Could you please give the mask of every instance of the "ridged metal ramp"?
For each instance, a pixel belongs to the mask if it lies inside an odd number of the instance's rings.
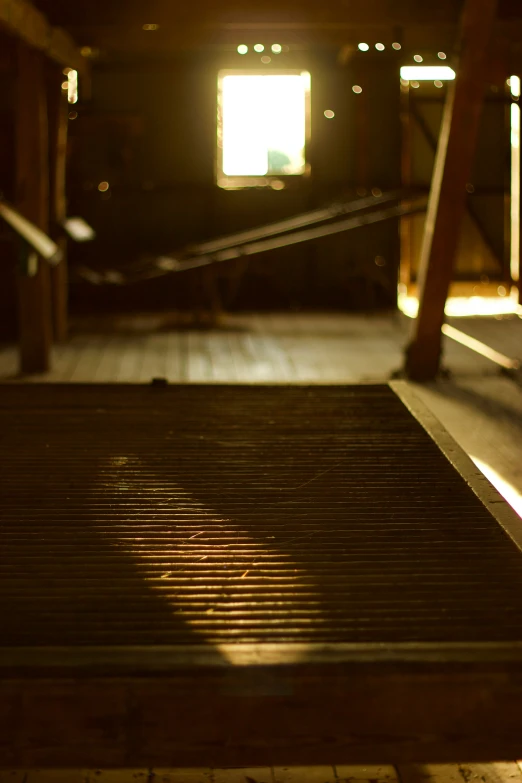
[[[2,445],[0,548],[0,766],[201,766],[517,758],[522,748],[522,554],[517,545],[521,523],[403,384],[388,386],[54,386],[45,384],[0,387],[0,437]]]

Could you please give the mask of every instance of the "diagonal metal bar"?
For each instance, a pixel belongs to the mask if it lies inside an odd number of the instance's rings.
[[[211,253],[234,246],[263,239],[323,222],[339,217],[377,207],[383,204],[404,199],[406,195],[406,190],[402,189],[383,193],[379,196],[370,196],[348,201],[334,203],[328,207],[314,210],[292,217],[216,239],[196,244],[187,248],[187,255],[193,256]]]
[[[164,263],[163,270],[171,272],[183,271],[252,255],[326,237],[367,225],[424,211],[426,207],[426,199],[411,204],[395,206],[339,221],[332,224],[319,226],[288,234],[229,247],[214,253],[202,255],[198,257],[179,260],[167,257],[163,259]]]

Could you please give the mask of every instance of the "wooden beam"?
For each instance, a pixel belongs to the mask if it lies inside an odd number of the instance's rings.
[[[63,30],[51,26],[44,15],[26,0],[0,0],[0,26],[26,43],[43,52],[51,59],[61,65],[73,68],[84,74],[87,69],[87,62],[81,55],[71,36]]]
[[[497,0],[465,0],[460,29],[460,57],[456,80],[449,84],[436,155],[422,245],[419,272],[419,312],[415,323],[413,339],[406,352],[405,372],[412,380],[423,381],[433,379],[439,370],[442,342],[441,329],[444,319],[444,309],[450,283],[466,206],[466,183],[470,178],[484,96],[488,65],[487,54],[491,31],[495,20]]]
[[[8,224],[28,246],[52,264],[58,263],[61,257],[60,247],[43,231],[39,228],[31,221],[27,219],[18,211],[4,201],[0,200],[0,218]]]
[[[293,15],[286,13],[286,21],[278,21],[276,12],[268,15],[263,11],[264,21],[246,21],[243,14],[230,11],[228,22],[222,4],[214,4],[214,12],[204,13],[198,3],[194,12],[188,9],[183,19],[161,18],[154,8],[155,21],[159,24],[159,29],[153,33],[142,31],[143,13],[140,21],[130,23],[126,14],[105,24],[96,13],[88,23],[81,15],[81,7],[70,3],[71,15],[68,28],[76,39],[87,42],[94,50],[93,54],[103,53],[103,63],[110,59],[116,60],[123,54],[141,55],[162,53],[170,58],[181,52],[207,46],[226,46],[229,52],[235,51],[238,41],[251,46],[260,41],[281,41],[300,52],[308,45],[328,45],[356,47],[359,41],[385,42],[389,53],[389,43],[399,38],[402,45],[402,55],[412,55],[420,50],[452,52],[458,32],[458,3],[452,0],[451,7],[434,17],[433,12],[439,5],[418,3],[404,14],[405,5],[386,1],[387,13],[381,14],[380,9],[370,12],[365,4],[357,6],[353,2],[345,6],[343,14],[340,4],[328,6],[330,12],[325,15],[325,4],[316,3],[308,8],[303,20],[303,7]],[[498,19],[492,31],[495,45],[490,54],[490,74],[493,84],[507,56],[513,65],[521,57],[522,18]],[[352,15],[358,9],[366,9],[366,14]],[[121,65],[128,68],[128,58],[122,58]],[[495,59],[499,49],[502,53],[501,63]]]
[[[401,137],[401,182],[404,188],[410,188],[412,181],[412,126],[410,110],[410,92],[401,86],[400,107],[400,116],[402,128]],[[400,234],[400,250],[399,281],[402,286],[409,286],[411,282],[413,234],[413,222],[408,216],[400,220],[399,230]],[[408,203],[407,199],[404,203]]]
[[[49,125],[49,210],[50,234],[61,250],[62,258],[59,264],[51,268],[52,314],[55,340],[59,342],[66,340],[68,331],[68,295],[67,242],[62,225],[66,217],[66,167],[68,116],[67,94],[60,88],[63,77],[59,68],[53,65],[47,70],[47,102]]]
[[[17,55],[16,138],[16,198],[19,211],[45,232],[48,228],[49,181],[48,176],[48,142],[45,77],[43,54],[19,40]],[[21,274],[18,280],[20,367],[22,372],[46,372],[49,368],[52,336],[49,269],[47,263],[40,258],[33,275]]]

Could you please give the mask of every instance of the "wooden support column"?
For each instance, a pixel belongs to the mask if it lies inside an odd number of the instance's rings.
[[[61,342],[66,340],[68,332],[68,300],[67,241],[62,227],[66,214],[66,168],[68,113],[67,93],[60,88],[64,78],[61,70],[53,65],[48,69],[47,80],[47,100],[49,124],[49,166],[50,198],[49,207],[50,235],[58,245],[62,253],[62,261],[50,269],[53,329],[55,341]]]
[[[408,88],[401,85],[401,131],[401,183],[404,188],[410,188],[412,184],[412,127],[410,109],[410,98]],[[412,273],[412,216],[406,216],[400,219],[399,227],[400,237],[400,256],[399,283],[407,288],[411,283]],[[411,202],[406,199],[402,203],[406,208]]]
[[[444,308],[449,289],[463,219],[466,207],[466,184],[470,178],[485,88],[488,64],[488,44],[495,17],[497,0],[465,0],[460,27],[460,55],[456,81],[449,84],[435,161],[421,253],[419,276],[419,312],[415,324],[413,340],[407,349],[405,371],[412,380],[425,381],[433,379],[439,370],[442,341],[441,328],[444,321]]]
[[[48,231],[49,188],[48,165],[48,139],[44,58],[41,53],[19,40],[17,44],[16,150],[16,205],[21,213],[44,231]],[[32,276],[20,273],[18,281],[19,333],[20,351],[20,368],[22,372],[46,372],[49,368],[52,337],[49,265],[39,258],[35,272]]]

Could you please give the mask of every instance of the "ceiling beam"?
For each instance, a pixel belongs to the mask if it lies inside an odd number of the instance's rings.
[[[51,26],[44,15],[26,0],[0,0],[0,27],[46,55],[61,66],[73,68],[84,74],[87,69],[86,60],[81,55],[71,36],[64,30]]]
[[[383,42],[388,50],[393,40],[402,43],[403,54],[415,51],[446,51],[449,55],[453,52],[458,34],[458,24],[449,21],[424,24],[413,21],[408,24],[385,24],[378,19],[366,25],[343,21],[334,23],[321,21],[267,22],[250,23],[242,22],[208,22],[204,18],[194,23],[188,17],[177,24],[161,23],[155,32],[143,31],[142,25],[130,24],[123,17],[119,24],[100,24],[96,22],[69,27],[73,36],[93,50],[93,58],[102,61],[135,58],[167,58],[195,50],[233,50],[240,43],[248,44],[276,42],[289,45],[293,51],[307,50],[315,46],[351,46],[355,49],[359,40],[370,43]],[[514,59],[512,67],[518,66],[522,57],[522,18],[509,21],[497,20],[492,29],[492,52],[500,53],[503,60]]]

